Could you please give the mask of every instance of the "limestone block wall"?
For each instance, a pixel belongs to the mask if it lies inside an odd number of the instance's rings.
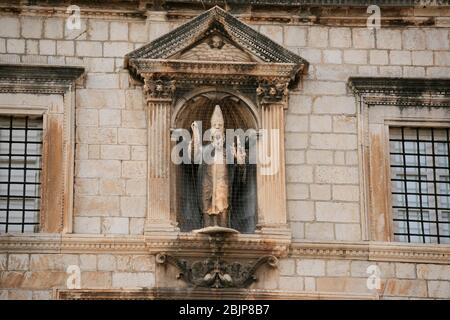
[[[450,73],[449,28],[423,27],[397,27],[374,30],[363,28],[255,24],[254,28],[308,60],[311,66],[302,86],[292,90],[286,120],[286,162],[288,213],[293,232],[294,239],[355,241],[362,240],[360,202],[358,144],[355,97],[345,88],[348,76],[447,77]],[[141,87],[130,84],[128,72],[123,68],[123,58],[125,54],[171,30],[182,22],[98,19],[84,19],[81,30],[67,30],[64,18],[2,15],[0,19],[0,63],[28,63],[82,65],[87,69],[85,86],[77,89],[76,104],[76,153],[74,231],[78,233],[103,234],[142,234],[146,207],[146,167],[147,141],[146,116]]]
[[[450,299],[450,265],[444,265],[363,261],[352,260],[294,259],[285,259],[280,262],[279,275],[274,284],[278,284],[278,289],[284,290],[314,292],[340,292],[366,294],[375,298],[386,299],[443,298]],[[367,280],[369,275],[366,271],[370,265],[376,265],[380,271],[381,284],[379,290],[369,290],[367,284]]]
[[[69,275],[66,271],[70,265],[79,266],[81,273],[81,288],[109,289],[132,288],[152,288],[155,284],[155,266],[154,257],[149,255],[81,254],[36,254],[12,253],[10,254],[0,254],[0,299],[34,299],[43,300],[52,299],[54,294],[53,288],[68,288],[67,283]]]
[[[435,264],[367,261],[346,259],[325,259],[287,258],[280,260],[278,269],[270,271],[263,269],[258,275],[259,281],[252,285],[249,289],[279,290],[283,292],[305,292],[315,298],[319,294],[330,293],[359,296],[374,299],[450,299],[450,266]],[[147,255],[107,254],[81,254],[11,253],[9,254],[0,254],[0,299],[52,299],[54,295],[53,288],[67,288],[67,280],[69,276],[66,272],[68,265],[79,265],[81,272],[81,289],[143,289],[155,287],[156,276],[154,256]],[[370,265],[375,265],[379,268],[381,281],[380,289],[368,289],[367,284],[368,275],[366,271]],[[181,281],[180,286],[184,286]]]
[[[450,71],[449,28],[413,27],[382,28],[378,30],[371,30],[364,28],[309,26],[260,26],[259,31],[272,37],[312,63],[302,88],[292,91],[286,121],[286,144],[288,213],[295,239],[356,241],[365,239],[364,232],[365,221],[362,221],[358,144],[358,128],[355,98],[346,88],[346,82],[349,76],[417,77],[429,78],[449,77]]]
[[[124,55],[172,29],[176,24],[144,21],[125,21],[114,19],[82,19],[81,30],[68,30],[65,17],[54,17],[1,15],[0,20],[0,63],[28,63],[66,65],[80,65],[86,68],[85,86],[76,90],[76,134],[74,220],[74,233],[103,234],[142,234],[146,212],[147,146],[147,131],[146,112],[142,95],[142,87],[131,87],[128,72],[123,67]]]
[[[359,27],[328,27],[316,25],[259,24],[251,26],[311,62],[310,67],[301,87],[291,90],[286,120],[286,168],[288,216],[294,242],[315,241],[319,242],[348,241],[356,242],[364,240],[361,209],[360,170],[355,98],[346,88],[348,76],[445,77],[450,76],[450,29],[443,27],[391,27],[373,31]],[[147,118],[141,87],[131,82],[128,73],[123,67],[123,55],[171,30],[182,22],[168,22],[157,18],[144,21],[138,19],[106,17],[82,19],[81,31],[65,29],[65,17],[20,15],[1,13],[0,18],[0,63],[23,63],[81,65],[86,68],[85,83],[76,90],[76,142],[75,165],[74,233],[104,236],[138,236],[143,234],[146,209],[147,151]],[[376,263],[382,271],[382,287],[378,293],[383,298],[397,297],[414,298],[450,298],[450,265],[365,261],[345,259],[337,260],[291,257],[281,260],[279,270],[263,276],[255,288],[316,292],[349,292],[375,294],[366,287],[366,266]],[[67,278],[66,267],[72,264],[81,266],[81,288],[118,288],[153,287],[155,283],[155,256],[117,254],[112,251],[106,254],[25,253],[19,252],[0,253],[0,297],[11,299],[51,299],[53,287],[65,287]]]

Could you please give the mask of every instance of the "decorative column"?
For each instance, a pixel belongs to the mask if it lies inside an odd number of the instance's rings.
[[[258,149],[260,153],[257,173],[258,189],[258,228],[259,232],[264,233],[290,235],[290,230],[287,223],[286,202],[285,155],[284,139],[285,109],[287,105],[288,89],[287,90],[288,80],[280,79],[265,81],[260,82],[257,92],[259,98],[260,108],[261,129],[258,141]]]
[[[145,229],[145,233],[176,231],[176,222],[171,220],[170,191],[170,174],[171,158],[170,122],[171,116],[172,98],[175,91],[175,81],[159,78],[150,75],[145,77],[144,91],[146,95],[146,99],[148,108],[148,184],[147,188],[148,200],[148,211]]]

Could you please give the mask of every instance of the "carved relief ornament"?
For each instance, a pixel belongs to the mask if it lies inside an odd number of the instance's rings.
[[[176,87],[176,80],[165,77],[145,76],[144,79],[144,85],[143,90],[146,97],[151,99],[154,98],[160,99],[163,98],[172,99],[175,93]]]
[[[289,79],[263,79],[259,81],[256,91],[258,97],[262,103],[270,103],[283,102],[285,103],[289,93],[288,84],[289,86]]]

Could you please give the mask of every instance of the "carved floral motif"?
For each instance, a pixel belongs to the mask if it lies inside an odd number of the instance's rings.
[[[287,96],[289,92],[288,87],[288,80],[276,80],[264,80],[260,81],[258,86],[256,90],[257,96],[264,102],[271,102],[284,101]]]
[[[157,78],[145,77],[144,80],[144,92],[148,97],[153,98],[172,98],[175,92],[176,88],[176,80],[170,79]]]

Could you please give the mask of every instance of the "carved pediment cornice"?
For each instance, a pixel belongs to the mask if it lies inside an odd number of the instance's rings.
[[[153,81],[157,78],[175,80],[178,88],[202,85],[214,85],[221,84],[244,87],[250,87],[254,90],[262,83],[273,82],[274,78],[281,79],[284,84],[293,85],[307,69],[308,62],[294,53],[284,48],[245,24],[218,7],[214,7],[174,30],[146,45],[126,55],[125,62],[132,75],[144,82]],[[234,50],[239,50],[250,57],[249,61],[232,61],[232,59],[224,59],[220,61],[215,61],[223,47],[223,43]],[[191,55],[185,53],[197,48],[201,43],[201,50]],[[198,60],[182,60],[186,57],[205,57]],[[214,44],[214,37],[221,43]],[[211,50],[210,55],[207,50]]]
[[[144,82],[144,91],[152,97],[172,97],[176,88],[191,88],[200,85],[217,85],[233,87],[247,88],[257,94],[261,98],[272,100],[280,100],[287,96],[287,89],[295,73],[294,64],[275,64],[241,63],[201,62],[187,61],[162,60],[150,60],[140,59],[132,63],[140,71],[140,75]],[[158,92],[153,89],[158,87],[160,91]]]
[[[269,38],[253,29],[219,7],[216,6],[205,12],[174,30],[144,46],[126,55],[128,59],[166,59],[191,46],[207,35],[209,30],[214,29],[219,29],[223,33],[238,46],[265,62],[282,63],[307,64],[306,60],[286,49]]]
[[[195,74],[207,76],[224,75],[234,76],[235,75],[241,75],[257,77],[284,77],[291,79],[299,72],[303,70],[304,65],[296,65],[292,63],[264,63],[264,64],[253,62],[244,63],[238,62],[233,62],[199,61],[171,60],[157,59],[134,59],[129,62],[129,66],[137,71],[142,75],[149,73],[157,73],[183,77]]]

